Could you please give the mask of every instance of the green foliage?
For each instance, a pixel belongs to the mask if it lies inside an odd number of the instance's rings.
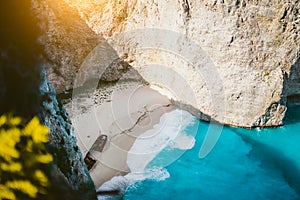
[[[24,125],[21,118],[10,115],[4,115],[0,117],[0,199],[22,199],[20,200],[41,198],[42,196],[47,194],[47,190],[50,186],[47,175],[49,170],[49,163],[51,163],[53,159],[51,154],[47,153],[45,144],[48,140],[49,129],[45,126],[41,125],[37,117],[35,117],[26,125]]]

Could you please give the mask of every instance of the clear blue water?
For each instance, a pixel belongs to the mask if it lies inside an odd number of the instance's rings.
[[[209,124],[197,121],[198,122],[186,128],[185,132],[187,134],[197,131],[195,146],[191,150],[187,150],[182,156],[170,165],[165,167],[170,174],[169,178],[164,180],[148,179],[143,181],[137,182],[129,187],[122,198],[128,200],[144,199],[142,200],[173,199],[183,200],[194,199],[229,199],[249,200],[253,199],[286,200],[300,199],[300,106],[294,106],[289,109],[286,121],[286,126],[272,129],[256,129],[252,130],[224,127],[220,138],[210,154],[201,160],[199,157],[199,151]],[[173,155],[177,155],[181,150],[167,147],[161,152],[156,157],[148,166],[150,169],[161,164],[166,159]]]

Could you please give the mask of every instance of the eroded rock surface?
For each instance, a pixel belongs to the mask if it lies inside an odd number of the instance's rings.
[[[48,147],[54,158],[55,167],[52,174],[52,184],[56,185],[57,191],[55,192],[64,193],[60,195],[62,197],[76,199],[95,199],[95,195],[94,184],[90,176],[86,166],[83,160],[83,156],[77,144],[77,140],[75,137],[74,129],[72,126],[71,120],[63,106],[56,100],[56,93],[54,88],[47,78],[43,70],[42,77],[42,81],[40,86],[40,90],[43,101],[42,104],[42,112],[40,115],[45,125],[49,127],[51,131]]]
[[[298,0],[290,1],[281,1],[277,0],[267,1],[233,0],[226,1],[220,0],[213,1],[203,0],[184,0],[175,2],[158,0],[137,1],[133,0],[117,1],[73,1],[65,0],[63,4],[71,6],[67,9],[77,14],[73,20],[82,24],[71,23],[73,31],[84,38],[87,33],[91,35],[101,35],[107,39],[120,57],[124,57],[150,84],[154,83],[174,91],[177,102],[194,108],[199,112],[198,117],[208,116],[222,123],[242,127],[265,126],[276,126],[281,125],[287,108],[286,103],[287,96],[292,96],[299,93],[299,75],[300,39],[299,10],[300,4]],[[145,30],[151,28],[167,30],[165,35],[153,32],[144,31],[144,40],[134,37],[137,29]],[[70,43],[70,47],[60,47],[70,53],[72,48],[78,49],[87,47],[86,52],[94,46],[96,42],[90,42],[88,45]],[[172,71],[161,77],[155,72],[154,65],[161,65],[160,69]],[[61,24],[57,23],[52,28],[56,30],[55,34],[61,35],[63,40],[66,33],[60,31]],[[152,49],[140,49],[146,41],[154,41]],[[179,81],[186,83],[190,95],[180,91],[185,91]],[[163,43],[172,48],[169,52],[162,48],[158,48]],[[119,37],[117,33],[132,32],[131,36]],[[62,65],[63,70],[73,70],[67,65]],[[60,7],[52,7],[54,13],[59,11]],[[78,62],[85,56],[79,52]],[[50,23],[55,19],[48,16]],[[63,19],[57,18],[58,22]],[[45,1],[46,5],[51,3]]]
[[[34,116],[38,116],[43,124],[47,125],[51,131],[47,147],[49,151],[53,156],[54,160],[49,168],[50,174],[51,187],[47,195],[42,198],[46,199],[96,199],[96,193],[95,188],[83,160],[82,155],[78,148],[70,120],[63,107],[58,103],[55,91],[52,85],[48,80],[42,68],[44,61],[41,57],[44,48],[38,44],[37,40],[40,34],[40,30],[32,13],[32,7],[31,0],[23,0],[21,1],[5,1],[1,2],[0,11],[0,101],[0,115],[10,113],[23,118],[25,123],[31,120]]]

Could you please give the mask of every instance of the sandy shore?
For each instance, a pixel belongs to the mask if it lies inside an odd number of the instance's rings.
[[[115,176],[128,174],[130,171],[127,165],[127,158],[128,152],[138,137],[147,130],[152,129],[154,125],[160,123],[160,118],[164,113],[169,112],[175,109],[171,104],[168,98],[153,90],[149,87],[144,85],[132,83],[126,85],[113,90],[109,98],[99,104],[92,102],[87,98],[79,100],[90,104],[84,112],[73,112],[76,108],[76,104],[67,108],[73,111],[72,121],[74,125],[79,147],[85,156],[92,160],[90,171],[91,176],[97,188],[110,179]]]

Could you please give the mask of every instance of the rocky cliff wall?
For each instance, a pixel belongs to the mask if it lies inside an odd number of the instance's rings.
[[[93,32],[79,16],[76,9],[70,7],[63,1],[54,0],[54,1],[47,0],[45,1],[33,0],[33,7],[39,19],[40,27],[44,31],[40,38],[42,44],[45,52],[48,59],[45,66],[49,80],[53,83],[58,93],[72,88],[72,86],[75,75],[79,68],[82,61],[94,47],[96,47],[101,39]]]
[[[281,125],[287,108],[286,103],[287,96],[292,96],[299,93],[299,75],[300,39],[299,10],[300,4],[298,0],[286,1],[221,0],[209,1],[183,0],[175,2],[160,0],[137,1],[133,0],[117,1],[73,1],[65,0],[66,9],[75,13],[73,21],[80,22],[81,26],[74,22],[70,23],[74,34],[79,33],[75,40],[81,41],[86,38],[86,34],[102,36],[109,41],[120,57],[125,58],[149,83],[158,85],[162,88],[173,91],[175,100],[179,104],[190,105],[198,117],[208,116],[222,123],[242,127],[265,126],[276,126]],[[70,36],[69,47],[64,45],[60,47],[66,52],[72,52],[71,49],[85,49],[87,53],[97,42],[97,38],[85,45],[79,42],[73,42]],[[56,34],[60,34],[62,42],[69,41],[64,39],[66,34],[59,29],[62,19],[48,17],[48,20],[57,22],[52,28]],[[68,53],[69,60],[77,60],[79,64],[84,55],[76,56]],[[68,63],[60,66],[65,70],[69,70],[76,65]],[[61,7],[52,7],[54,15],[60,16],[54,13]],[[164,71],[165,76],[158,75],[155,71]],[[46,44],[52,43],[47,37]],[[53,53],[48,51],[50,60]]]
[[[45,125],[50,128],[50,133],[48,147],[54,158],[54,167],[51,176],[52,185],[54,186],[54,193],[58,193],[52,198],[65,199],[95,199],[96,196],[94,184],[90,176],[84,161],[83,156],[78,146],[71,120],[63,106],[57,101],[55,89],[46,76],[45,70],[42,70],[42,80],[40,84],[40,93],[42,100],[42,108],[39,115]]]
[[[48,80],[42,67],[44,60],[42,59],[43,49],[36,41],[41,33],[34,16],[32,14],[32,5],[30,0],[24,0],[20,1],[5,1],[1,2],[0,11],[0,101],[0,115],[10,113],[22,117],[26,123],[37,115],[43,124],[47,125],[51,131],[47,147],[49,151],[53,156],[54,160],[50,167],[51,173],[50,179],[51,188],[48,195],[44,198],[49,199],[96,199],[96,191],[76,142],[73,129],[69,118],[65,110],[58,102],[56,97],[56,93],[52,85]]]

